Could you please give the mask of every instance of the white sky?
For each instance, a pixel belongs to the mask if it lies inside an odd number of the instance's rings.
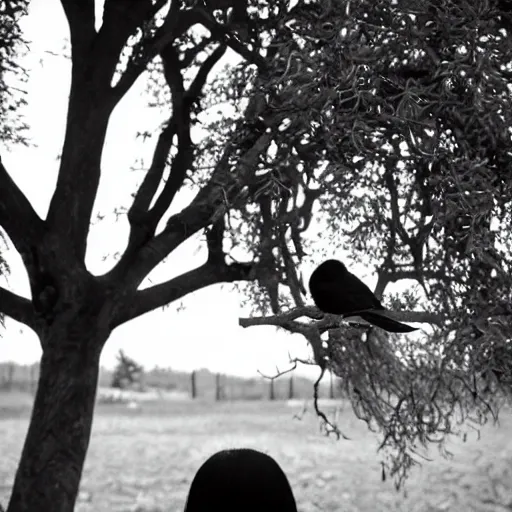
[[[203,367],[236,375],[253,376],[259,370],[268,374],[288,367],[289,356],[305,358],[310,354],[304,337],[276,331],[273,327],[256,327],[243,329],[238,326],[238,316],[248,316],[239,306],[240,297],[229,285],[209,287],[183,299],[185,310],[177,311],[179,303],[172,304],[168,309],[151,312],[116,329],[107,343],[102,356],[102,365],[111,367],[120,348],[148,368],[156,365],[189,371]],[[34,148],[18,148],[9,153],[2,149],[2,159],[10,174],[28,197],[39,215],[45,218],[51,196],[56,182],[59,156],[63,139],[70,77],[70,62],[46,52],[61,52],[68,29],[59,0],[32,0],[30,15],[22,21],[25,37],[33,43],[24,65],[29,70],[28,97],[29,105],[25,112]],[[124,217],[115,222],[114,208],[131,204],[130,196],[141,179],[140,173],[129,170],[137,158],[149,159],[156,140],[135,141],[136,130],[154,130],[162,119],[161,114],[146,107],[146,101],[142,96],[143,80],[139,80],[115,110],[110,123],[102,163],[103,173],[94,213],[106,215],[104,220],[92,225],[87,256],[87,267],[95,274],[104,273],[112,264],[112,260],[102,261],[103,256],[124,250],[129,225]],[[22,363],[31,363],[40,358],[39,340],[31,330],[8,318],[0,345],[0,361],[12,360]],[[153,282],[163,281],[199,265],[204,261],[205,252],[199,250],[197,240],[191,240],[174,252],[165,264],[160,265],[150,276]],[[7,284],[10,289],[26,297],[30,296],[28,281],[21,259],[14,250],[10,250],[6,256],[12,270]],[[186,192],[178,196],[174,210],[181,209],[190,200],[191,194]],[[297,372],[311,376],[318,376],[318,368],[303,367]],[[306,281],[312,269],[304,269]]]

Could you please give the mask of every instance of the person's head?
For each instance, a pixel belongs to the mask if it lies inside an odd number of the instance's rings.
[[[250,449],[231,449],[217,452],[204,462],[195,475],[190,488],[184,512],[297,512],[296,503],[288,479],[276,461],[270,456],[258,451]]]

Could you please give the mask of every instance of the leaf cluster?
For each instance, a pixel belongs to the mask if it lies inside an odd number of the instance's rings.
[[[0,140],[6,143],[21,143],[26,144],[24,133],[27,129],[20,112],[20,108],[26,105],[25,91],[16,86],[22,84],[26,81],[26,73],[19,63],[18,57],[25,52],[27,44],[23,37],[19,22],[21,18],[27,14],[29,0],[2,0],[0,4]]]

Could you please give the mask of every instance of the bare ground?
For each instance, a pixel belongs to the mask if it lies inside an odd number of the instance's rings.
[[[512,511],[512,413],[502,413],[499,427],[486,426],[479,441],[475,432],[464,444],[461,439],[454,439],[449,446],[454,455],[453,460],[444,460],[433,447],[429,454],[434,460],[413,469],[404,491],[396,492],[391,481],[381,482],[380,455],[376,454],[377,438],[366,430],[366,426],[355,418],[347,406],[339,418],[339,424],[351,441],[323,437],[319,432],[317,420],[311,410],[301,421],[293,418],[301,409],[300,405],[290,407],[283,403],[249,403],[217,404],[182,402],[173,403],[143,403],[137,408],[129,408],[124,405],[98,406],[93,429],[93,435],[84,472],[77,512],[136,511],[141,512],[182,511],[190,483],[197,469],[208,456],[220,449],[231,447],[252,447],[268,453],[278,461],[288,476],[301,512],[404,511],[411,512],[444,511],[457,512]],[[28,423],[28,410],[2,409],[0,400],[0,502],[6,504]]]

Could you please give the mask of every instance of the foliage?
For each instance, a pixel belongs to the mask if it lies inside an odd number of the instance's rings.
[[[266,98],[258,116],[260,134],[270,127],[274,148],[260,155],[260,170],[267,177],[238,211],[243,223],[234,229],[240,245],[244,239],[246,250],[275,259],[269,263],[282,284],[288,285],[291,293],[280,297],[280,309],[289,309],[290,299],[299,307],[303,305],[299,280],[287,269],[291,254],[301,260],[304,242],[299,238],[311,217],[311,209],[301,219],[295,207],[300,197],[317,199],[314,213],[332,244],[348,251],[355,262],[374,262],[378,271],[377,293],[382,293],[389,283],[412,278],[421,286],[405,297],[395,296],[389,303],[395,309],[427,309],[438,317],[421,338],[398,339],[371,332],[363,344],[361,329],[345,328],[331,331],[326,351],[318,335],[328,324],[320,322],[318,331],[290,321],[287,314],[269,323],[305,334],[325,360],[314,358],[317,364],[330,366],[343,380],[357,414],[384,435],[381,447],[392,452],[385,466],[400,485],[417,456],[418,447],[434,441],[442,448],[448,435],[469,428],[466,421],[478,425],[496,416],[504,397],[511,390],[510,323],[511,257],[509,232],[512,190],[508,169],[511,165],[510,27],[511,12],[500,12],[494,2],[454,2],[299,2],[282,23],[289,28],[274,45],[276,54],[271,68],[249,93],[252,100]],[[257,298],[262,312],[267,311],[252,282],[245,288]],[[248,107],[244,125],[251,134],[255,130]],[[319,242],[313,239],[308,247],[311,253]]]
[[[19,23],[21,17],[27,14],[29,0],[2,0],[0,4],[0,140],[4,143],[27,143],[24,134],[27,128],[20,111],[20,107],[26,106],[25,92],[17,86],[26,82],[26,71],[20,66],[18,58],[24,53],[26,42],[23,38]]]

